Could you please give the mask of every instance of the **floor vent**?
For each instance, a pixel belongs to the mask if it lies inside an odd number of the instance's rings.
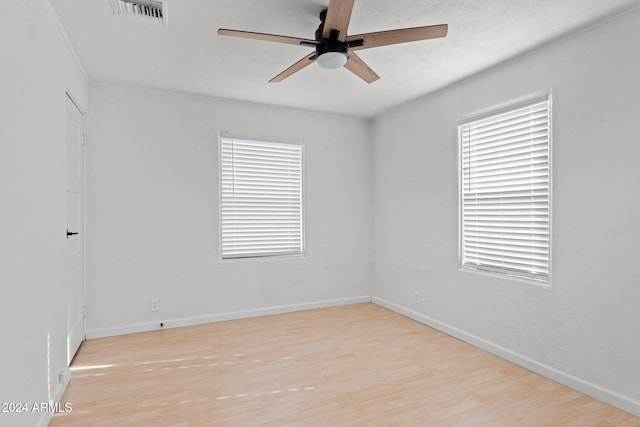
[[[113,10],[116,15],[131,15],[151,18],[166,24],[166,2],[159,0],[111,0]]]

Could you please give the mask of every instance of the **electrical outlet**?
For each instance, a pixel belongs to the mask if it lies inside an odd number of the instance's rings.
[[[152,299],[151,302],[151,311],[154,312],[158,312],[160,309],[160,300],[158,299]]]
[[[414,298],[414,303],[417,304],[419,304],[420,300],[420,294],[417,290],[414,294],[415,300]]]

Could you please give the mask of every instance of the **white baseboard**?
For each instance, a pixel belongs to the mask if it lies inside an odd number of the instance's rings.
[[[630,413],[640,417],[640,402],[629,397],[605,388],[524,356],[510,350],[425,315],[375,296],[371,296],[371,302],[389,309],[472,345],[552,380]]]
[[[136,324],[105,328],[94,329],[85,331],[87,339],[91,339],[150,331],[188,326],[254,317],[330,307],[371,302],[371,296],[360,296],[358,297],[353,297],[320,301],[307,303],[287,305],[232,312],[176,319],[162,320],[162,327],[160,321],[140,323]]]
[[[57,389],[55,394],[49,403],[55,404],[60,403],[64,393],[70,381],[71,377],[70,369],[68,367],[64,369],[63,383]],[[42,412],[39,420],[36,425],[38,427],[47,427],[51,421],[53,417],[53,412]],[[60,407],[64,407],[64,401]]]

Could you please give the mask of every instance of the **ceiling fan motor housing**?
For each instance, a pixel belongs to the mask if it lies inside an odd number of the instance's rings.
[[[331,29],[329,38],[322,38],[327,10],[326,9],[321,12],[320,17],[321,22],[315,34],[315,38],[319,43],[315,46],[316,52],[315,58],[321,67],[330,69],[342,67],[349,58],[348,47],[348,43],[338,39],[339,35],[339,31]]]
[[[344,65],[349,58],[347,43],[338,40],[326,39],[322,39],[320,43],[316,47],[316,57],[319,65],[325,68],[338,68]]]

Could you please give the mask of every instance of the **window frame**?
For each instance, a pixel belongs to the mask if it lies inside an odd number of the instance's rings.
[[[305,206],[305,143],[304,139],[298,138],[285,138],[233,132],[222,130],[219,132],[218,145],[218,231],[219,260],[222,262],[240,262],[263,261],[283,259],[306,259]],[[242,256],[225,256],[223,249],[223,194],[222,190],[223,180],[223,141],[230,139],[241,140],[260,143],[293,145],[300,146],[300,251],[295,253],[271,254],[267,253]]]
[[[459,238],[458,243],[459,271],[497,278],[537,285],[545,288],[551,286],[552,274],[552,202],[553,196],[552,192],[553,184],[552,174],[553,166],[552,154],[553,142],[553,112],[552,91],[547,91],[496,106],[464,117],[459,120],[457,128],[458,133],[456,142],[458,153],[457,163],[458,169],[458,202],[459,207],[458,216],[458,224]],[[548,261],[546,277],[513,271],[487,268],[465,264],[464,225],[464,194],[463,135],[463,127],[471,123],[506,114],[513,111],[547,101],[547,153],[548,157],[547,164],[548,171],[547,204],[548,232],[547,237],[548,241],[547,250]]]

